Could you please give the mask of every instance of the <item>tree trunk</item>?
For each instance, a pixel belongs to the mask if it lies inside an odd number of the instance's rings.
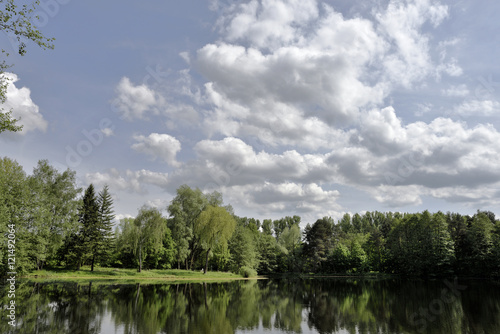
[[[139,248],[139,274],[142,270],[142,245],[140,245]]]
[[[210,247],[207,251],[206,260],[204,272],[204,274],[206,274],[208,270],[208,263],[209,257],[209,253],[211,249]]]
[[[195,255],[193,250],[190,261],[190,268],[187,269],[189,270],[193,270],[194,265],[194,261]]]

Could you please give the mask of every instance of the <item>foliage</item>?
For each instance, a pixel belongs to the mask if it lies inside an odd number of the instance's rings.
[[[157,209],[142,207],[135,218],[123,218],[118,226],[114,226],[113,200],[106,185],[97,195],[93,186],[89,184],[81,200],[77,197],[80,191],[76,186],[76,177],[74,171],[59,172],[45,160],[40,160],[32,175],[27,175],[18,163],[8,158],[1,158],[0,164],[0,273],[9,272],[9,232],[15,230],[15,269],[19,274],[59,266],[66,268],[89,265],[91,270],[98,266],[111,266],[123,268],[153,269],[182,268],[194,271],[229,270],[238,273],[276,274],[298,272],[329,274],[378,272],[416,277],[428,277],[458,275],[482,277],[500,277],[500,222],[491,211],[479,211],[472,216],[441,212],[399,213],[366,212],[362,214],[345,215],[336,223],[330,216],[320,219],[301,230],[299,216],[260,220],[246,217],[237,217],[230,206],[223,206],[222,194],[216,192],[209,194],[183,185],[168,207],[168,219]]]
[[[258,255],[256,247],[256,243],[252,231],[248,228],[239,224],[238,225],[232,237],[229,241],[229,248],[231,256],[230,265],[230,270],[236,273],[240,272],[242,267],[256,269],[259,263],[258,259]]]
[[[246,278],[255,277],[257,276],[257,271],[254,269],[246,266],[242,266],[244,267],[241,267],[239,272],[240,274],[241,275]]]
[[[172,231],[172,236],[176,245],[176,256],[178,260],[178,268],[180,268],[180,263],[185,261],[185,268],[188,269],[192,268],[196,257],[201,253],[201,247],[199,237],[194,234],[194,227],[198,217],[208,204],[207,197],[198,189],[193,190],[185,184],[177,189],[177,194],[167,209],[170,216],[169,223],[169,227]]]
[[[0,2],[0,30],[11,39],[12,44],[17,43],[17,48],[16,52],[21,56],[25,55],[27,46],[25,42],[29,41],[33,42],[43,49],[54,49],[53,43],[54,38],[45,38],[33,23],[40,1],[38,0],[29,5],[25,3],[20,9],[14,0],[4,0]],[[7,88],[9,81],[8,77],[4,75],[5,71],[12,66],[6,63],[6,58],[10,55],[7,50],[1,49],[2,58],[0,61],[0,103],[5,104]],[[22,130],[22,126],[16,125],[17,120],[11,117],[11,111],[3,113],[3,109],[0,109],[0,133],[7,131],[12,131],[14,132]]]
[[[80,260],[77,264],[77,270],[85,262],[90,259],[92,271],[96,260],[102,236],[100,232],[99,219],[99,208],[93,185],[90,184],[85,192],[82,205],[79,209],[79,222],[80,226],[79,239],[77,246],[77,251]]]
[[[143,265],[143,259],[148,255],[148,250],[153,252],[163,246],[163,241],[167,227],[165,219],[161,215],[158,209],[143,206],[139,211],[137,216],[133,221],[133,225],[131,226],[127,241],[132,244],[132,248],[135,255],[136,255],[139,262],[139,266],[138,271],[141,272]]]
[[[312,226],[306,226],[305,233],[305,238],[306,244],[304,248],[304,253],[309,259],[307,267],[309,271],[322,271],[322,267],[327,258],[329,250],[332,248],[333,228],[333,219],[326,217],[317,220]]]
[[[15,161],[8,158],[2,158],[0,161],[0,263],[0,274],[12,271],[9,265],[8,257],[15,257],[15,264],[10,263],[15,266],[15,271],[21,273],[33,269],[34,265],[30,260],[30,250],[33,246],[30,239],[31,235],[28,226],[27,221],[29,210],[31,203],[25,174],[21,166]],[[15,230],[15,250],[9,249],[8,244],[8,235],[11,230]]]
[[[98,209],[98,221],[99,237],[98,244],[96,248],[96,255],[99,263],[104,264],[110,259],[114,244],[113,223],[115,217],[113,210],[113,201],[107,185],[105,185],[102,191],[98,195],[97,201]]]
[[[50,165],[47,160],[40,160],[33,173],[27,180],[32,202],[28,223],[30,231],[32,231],[32,241],[35,247],[31,256],[35,262],[38,269],[43,268],[44,264],[47,263],[54,265],[57,259],[57,250],[62,246],[64,238],[76,229],[77,225],[77,215],[75,214],[78,204],[77,195],[82,190],[76,187],[76,173],[68,169],[62,173],[58,172],[55,168]]]
[[[218,245],[223,249],[227,246],[227,242],[233,233],[236,225],[236,222],[233,217],[225,208],[216,206],[209,205],[198,217],[195,227],[195,235],[198,235],[201,243],[206,252],[206,258],[204,272],[208,272],[208,261],[211,250]]]

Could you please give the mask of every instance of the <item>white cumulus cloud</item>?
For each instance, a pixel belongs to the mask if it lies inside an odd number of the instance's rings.
[[[154,160],[158,158],[162,159],[168,164],[176,167],[180,167],[180,163],[176,160],[176,155],[181,149],[181,144],[179,140],[172,136],[165,134],[152,133],[147,137],[141,135],[137,135],[133,138],[138,142],[132,145],[132,149],[137,151],[151,156]]]
[[[32,101],[30,89],[25,87],[19,88],[14,84],[19,80],[18,76],[12,73],[4,73],[4,78],[8,83],[6,94],[6,102],[0,106],[0,108],[4,108],[3,113],[12,110],[12,117],[21,121],[16,124],[24,126],[20,134],[23,135],[30,131],[39,130],[43,132],[47,130],[48,123],[39,111],[39,107]]]
[[[147,113],[157,114],[159,113],[158,108],[163,102],[163,98],[144,84],[140,85],[134,85],[128,77],[123,77],[116,88],[117,96],[112,103],[112,107],[121,114],[123,118],[127,120],[140,119],[147,119]]]

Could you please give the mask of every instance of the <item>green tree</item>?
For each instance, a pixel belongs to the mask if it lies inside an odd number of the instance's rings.
[[[174,260],[175,248],[175,244],[172,238],[171,234],[171,230],[167,227],[162,241],[162,245],[158,246],[159,244],[154,247],[148,246],[143,251],[143,257],[144,259],[143,264],[152,269],[170,269]]]
[[[328,259],[328,268],[330,272],[337,273],[343,273],[348,271],[351,267],[351,254],[348,248],[341,243],[338,243],[331,253],[329,254]]]
[[[38,0],[29,5],[25,3],[20,9],[14,0],[2,0],[0,3],[0,30],[2,31],[14,41],[18,44],[16,52],[22,56],[26,53],[26,46],[25,41],[29,41],[33,42],[43,49],[54,49],[53,38],[47,38],[37,29],[33,23],[40,1]],[[6,58],[10,55],[7,50],[1,49],[2,58],[0,61],[0,104],[5,103],[7,87],[9,83],[8,78],[4,75],[6,70],[12,66],[7,63]],[[22,130],[22,126],[16,125],[17,120],[11,117],[11,111],[3,113],[3,109],[0,109],[0,133],[7,131],[12,131],[14,132]]]
[[[192,268],[195,259],[202,249],[198,235],[194,235],[194,228],[196,221],[201,213],[209,203],[206,197],[199,189],[192,190],[188,185],[183,185],[177,189],[177,194],[167,209],[170,216],[169,227],[172,231],[172,236],[176,245],[176,255],[179,267],[181,261],[185,261],[186,270]]]
[[[500,220],[496,220],[494,226],[492,237],[493,243],[493,247],[491,255],[492,257],[492,271],[491,269],[492,274],[496,277],[500,277]]]
[[[117,227],[115,232],[116,240],[115,255],[114,266],[129,268],[136,267],[138,263],[135,253],[135,246],[134,242],[135,234],[134,218],[124,218],[120,220],[119,227]]]
[[[141,272],[143,267],[143,260],[146,248],[154,250],[161,248],[165,237],[166,223],[159,210],[155,208],[150,208],[143,205],[134,221],[134,223],[129,236],[132,242],[134,254],[136,255],[139,262],[139,272]]]
[[[75,266],[78,268],[79,265],[81,265],[81,250],[82,252],[80,234],[76,232],[72,232],[64,238],[62,246],[57,250],[57,255],[58,263],[63,265],[67,267],[71,266]]]
[[[340,228],[342,235],[352,232],[353,228],[352,224],[351,223],[351,218],[349,214],[347,213],[345,214],[344,214],[342,218],[339,222],[338,224]]]
[[[198,222],[198,218],[203,211],[210,205],[215,207],[222,206],[222,196],[219,192],[214,192],[210,194],[205,194],[199,189],[191,189],[188,185],[183,185],[177,189],[177,195],[171,202],[167,209],[169,213],[169,227],[172,231],[172,236],[176,245],[176,256],[178,260],[178,266],[180,266],[180,261],[185,261],[185,269],[193,269],[196,260],[200,257],[204,250],[201,236],[195,226]],[[228,206],[224,208],[232,214],[232,208]]]
[[[477,212],[472,219],[468,228],[467,235],[467,239],[470,246],[470,252],[466,258],[466,266],[472,274],[481,275],[487,275],[491,266],[490,260],[493,249],[493,234],[494,226],[488,216],[482,212]]]
[[[206,258],[204,272],[208,272],[208,263],[210,251],[217,245],[220,245],[224,248],[227,244],[227,242],[233,233],[236,225],[236,222],[232,215],[228,213],[225,208],[209,205],[200,215],[197,220],[195,231],[195,235],[198,235],[202,244],[206,251]]]
[[[287,227],[283,230],[278,239],[278,244],[283,247],[286,258],[285,259],[285,265],[287,271],[297,270],[299,266],[299,249],[301,245],[302,235],[300,228],[298,223],[294,223],[289,227]]]
[[[102,191],[98,195],[97,201],[98,209],[98,227],[99,236],[97,242],[96,256],[99,262],[102,263],[106,262],[110,257],[114,242],[113,223],[115,216],[113,210],[113,201],[107,185],[105,185]]]
[[[189,255],[189,243],[192,238],[192,231],[185,223],[182,212],[181,213],[180,208],[177,204],[173,206],[169,206],[169,211],[173,218],[168,218],[167,225],[171,231],[175,246],[174,253],[175,251],[175,257],[177,260],[177,268],[180,269],[181,267],[181,263],[186,262],[186,269],[187,267],[187,259]]]
[[[12,117],[12,111],[6,112],[4,112],[2,107],[2,109],[0,109],[0,133],[5,131],[16,132],[21,131],[23,127],[22,125],[17,125],[16,123],[21,119],[16,119]],[[6,99],[4,97],[3,100],[0,100],[1,104],[5,103]],[[4,83],[5,86],[8,85]]]
[[[240,224],[238,224],[229,242],[229,248],[231,256],[231,263],[230,268],[232,272],[239,273],[245,268],[253,269],[257,269],[259,263],[257,247],[254,235],[250,229]],[[275,239],[271,236],[267,235],[274,240],[275,244]]]
[[[26,222],[29,212],[27,208],[32,203],[27,185],[27,177],[21,166],[14,160],[5,157],[0,159],[0,259],[0,274],[10,271],[16,271],[22,273],[34,269],[33,263],[30,258],[28,251],[30,247],[29,238],[30,232]],[[10,254],[15,256],[15,263],[10,263],[15,266],[15,270],[11,270],[9,266],[9,257],[8,235],[10,230],[14,230],[15,252]]]
[[[257,270],[259,273],[266,274],[274,273],[277,268],[277,258],[282,251],[275,238],[271,234],[264,231],[258,236],[257,245],[258,265]],[[238,241],[234,241],[235,248],[239,246]],[[237,230],[233,236],[234,240],[237,235],[238,231]]]
[[[329,217],[325,217],[317,220],[312,226],[306,226],[305,233],[305,239],[306,243],[304,246],[304,253],[309,261],[309,266],[312,271],[316,271],[320,270],[324,262],[325,262],[332,247],[333,227],[333,220]]]
[[[350,259],[349,257],[350,266],[352,269],[358,272],[363,272],[367,270],[367,258],[366,253],[359,242],[357,240],[353,240],[351,241],[350,250]]]
[[[449,231],[447,222],[446,221],[446,217],[442,212],[433,213],[430,223],[430,230],[429,237],[431,241],[432,253],[430,257],[431,261],[432,271],[435,274],[448,274],[451,272],[453,263],[455,259],[454,250],[454,243]]]
[[[267,235],[272,235],[272,220],[270,219],[264,219],[262,225],[262,232]]]
[[[77,195],[82,190],[76,187],[76,173],[68,169],[62,173],[58,172],[55,168],[51,166],[47,160],[40,160],[33,173],[28,179],[28,183],[31,194],[32,200],[30,207],[30,214],[27,222],[31,233],[31,242],[33,246],[31,249],[32,255],[38,269],[42,269],[46,262],[54,264],[58,249],[62,246],[64,238],[76,229],[77,225],[77,210],[78,204]]]
[[[372,270],[381,271],[383,267],[385,259],[384,254],[385,256],[385,240],[382,233],[379,229],[373,229],[369,236],[367,241],[365,245],[368,258],[369,264]]]
[[[79,210],[79,214],[80,234],[79,232],[80,241],[78,245],[78,254],[81,259],[77,265],[77,269],[89,259],[91,263],[91,271],[93,271],[98,254],[99,248],[101,241],[101,235],[99,227],[99,207],[95,193],[94,186],[90,184],[85,192],[82,205]]]

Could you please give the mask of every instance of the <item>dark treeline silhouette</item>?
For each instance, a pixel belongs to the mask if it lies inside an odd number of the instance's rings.
[[[230,205],[225,205],[219,192],[207,193],[184,185],[178,188],[164,215],[159,209],[142,206],[135,218],[123,218],[112,231],[113,201],[106,185],[99,193],[90,184],[80,199],[81,189],[76,187],[75,172],[68,170],[61,173],[43,160],[39,162],[32,175],[26,175],[18,163],[8,158],[2,158],[0,165],[0,273],[9,272],[8,254],[15,254],[17,272],[22,273],[46,267],[62,267],[78,269],[83,265],[96,266],[147,269],[177,269],[231,271],[244,275],[297,273],[358,274],[373,272],[423,277],[456,275],[480,277],[500,277],[500,222],[491,211],[478,211],[473,215],[424,211],[419,213],[367,212],[363,214],[345,215],[337,222],[330,217],[322,218],[300,230],[301,218],[297,216],[262,220],[237,216]],[[15,249],[7,240],[15,238]]]

